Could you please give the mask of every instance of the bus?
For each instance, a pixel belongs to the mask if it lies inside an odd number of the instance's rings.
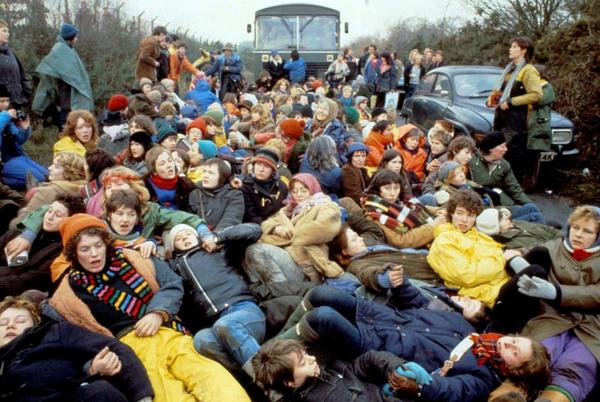
[[[340,12],[330,8],[315,5],[303,4],[289,4],[266,8],[256,11],[254,25],[254,70],[257,76],[268,62],[271,51],[277,50],[285,60],[289,60],[291,51],[297,49],[307,65],[306,76],[323,76],[328,67],[335,59],[340,50]],[[346,34],[348,27],[346,23],[345,28]],[[247,32],[251,31],[250,25]]]

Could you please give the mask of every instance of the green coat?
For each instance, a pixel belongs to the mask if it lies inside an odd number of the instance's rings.
[[[537,223],[515,220],[513,223],[514,227],[507,232],[492,236],[496,241],[504,245],[508,249],[516,249],[526,247],[534,247],[550,240],[562,237],[563,231],[550,226]]]
[[[82,109],[92,111],[94,110],[94,104],[92,90],[89,77],[85,67],[74,48],[65,41],[62,37],[58,36],[57,41],[50,52],[40,63],[36,69],[40,76],[40,81],[35,94],[32,105],[32,110],[41,115],[49,106],[55,102],[58,96],[58,79],[62,80],[71,87],[71,110],[75,110]]]
[[[501,190],[500,197],[501,205],[504,206],[522,205],[531,202],[515,177],[509,162],[504,159],[492,162],[487,162],[478,150],[470,161],[469,166],[472,180],[481,185],[489,188]]]
[[[528,134],[527,149],[537,151],[550,151],[552,142],[551,117],[551,108],[552,104],[555,100],[555,93],[552,85],[548,82],[542,81],[543,96],[537,104],[532,104],[533,107],[529,114],[528,121]]]
[[[296,173],[299,172],[300,166],[302,160],[302,156],[306,151],[311,141],[311,134],[305,131],[295,144],[293,147],[287,162],[287,164],[292,173]]]

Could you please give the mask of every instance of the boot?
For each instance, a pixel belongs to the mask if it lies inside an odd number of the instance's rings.
[[[319,340],[320,336],[308,323],[304,316],[298,323],[285,331],[280,332],[280,333],[272,339],[279,339],[277,340],[290,339],[299,340],[308,343],[315,343]]]
[[[309,297],[312,291],[311,288],[305,295],[301,302],[292,313],[289,317],[284,326],[280,332],[280,334],[288,330],[297,324],[302,318],[306,313],[314,309],[309,300]]]
[[[534,402],[570,402],[574,399],[569,398],[566,393],[555,389],[545,389],[541,394]]]

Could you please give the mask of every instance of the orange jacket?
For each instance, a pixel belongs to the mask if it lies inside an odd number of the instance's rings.
[[[170,54],[169,59],[170,69],[168,78],[176,82],[178,81],[181,74],[184,70],[189,72],[195,75],[199,73],[200,71],[194,67],[185,55],[183,59],[180,59],[177,54],[177,53],[173,54]]]
[[[421,181],[425,178],[425,166],[427,158],[427,153],[424,149],[425,139],[424,135],[420,135],[418,147],[416,151],[410,151],[403,146],[404,142],[404,139],[410,130],[417,127],[411,124],[408,124],[398,127],[398,137],[396,140],[395,148],[401,153],[403,161],[403,167],[408,172],[412,170]]]
[[[381,161],[382,155],[386,149],[392,149],[394,139],[392,134],[385,134],[381,132],[371,131],[363,143],[369,147],[369,152],[366,161],[366,165],[370,167],[378,167]]]

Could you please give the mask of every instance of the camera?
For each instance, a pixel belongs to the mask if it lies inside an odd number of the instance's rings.
[[[29,258],[28,251],[24,251],[19,254],[10,258],[9,257],[6,253],[8,266],[17,266],[25,264],[28,260]]]
[[[18,110],[16,116],[17,114],[16,120],[22,121],[27,119],[27,115],[24,111],[20,110]]]

